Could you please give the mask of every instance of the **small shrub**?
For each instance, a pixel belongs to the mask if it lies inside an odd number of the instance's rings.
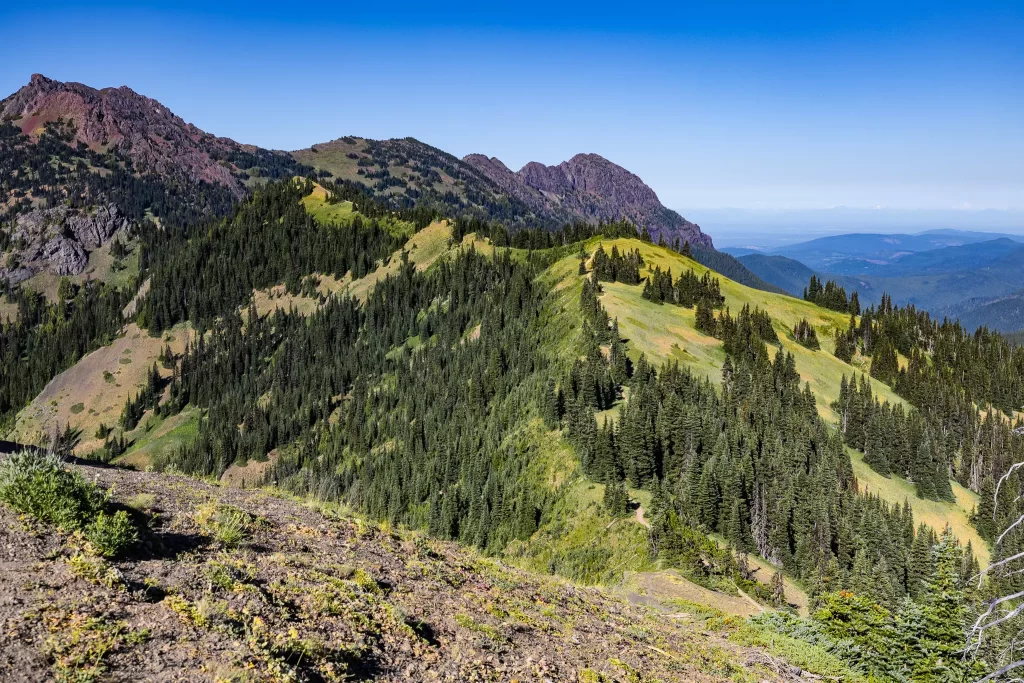
[[[124,510],[119,510],[111,516],[101,511],[95,521],[85,529],[85,537],[92,546],[96,553],[104,557],[113,557],[121,554],[137,542],[138,538],[138,531]]]
[[[51,524],[68,533],[81,532],[97,553],[106,557],[116,556],[137,541],[139,533],[125,511],[106,514],[107,501],[102,491],[75,471],[67,469],[57,456],[30,451],[23,451],[0,461],[0,500],[19,512],[30,516],[41,522]]]
[[[128,506],[138,511],[143,512],[153,509],[155,507],[156,499],[154,494],[146,492],[148,493],[140,493],[131,498],[127,503]]]
[[[234,547],[240,544],[244,539],[252,525],[252,518],[248,513],[232,506],[209,503],[199,507],[195,517],[198,524],[221,544],[226,547]]]
[[[118,570],[100,557],[93,557],[79,552],[68,560],[69,568],[73,574],[92,583],[110,588],[114,588],[123,585],[123,578]]]
[[[28,451],[23,451],[8,457],[0,463],[0,500],[18,512],[29,515],[42,522],[53,524],[68,532],[76,531],[85,527],[105,506],[104,496],[94,485],[88,482],[78,473],[67,469],[56,456]]]
[[[72,414],[80,414],[85,410],[84,403],[79,402],[75,404],[69,409]]]

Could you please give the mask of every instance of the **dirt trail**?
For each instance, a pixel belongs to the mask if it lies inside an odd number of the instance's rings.
[[[746,600],[758,610],[758,612],[764,612],[766,608],[755,600],[749,595],[737,586],[737,590],[742,598]]]
[[[646,518],[644,510],[642,505],[637,507],[635,514],[635,518],[637,522],[649,530],[652,526]]]

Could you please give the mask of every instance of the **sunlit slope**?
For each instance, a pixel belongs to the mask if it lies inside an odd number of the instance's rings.
[[[152,337],[133,323],[126,326],[124,334],[112,343],[85,356],[69,369],[57,375],[32,402],[19,412],[14,427],[6,438],[27,444],[46,444],[56,430],[63,430],[67,425],[79,432],[74,452],[84,454],[103,447],[104,439],[97,434],[100,426],[115,427],[119,422],[123,408],[128,399],[137,395],[146,382],[148,372],[155,363],[165,380],[172,372],[158,362],[164,347],[169,347],[174,354],[181,354],[192,331],[189,325],[179,325],[158,337]],[[129,442],[150,436],[146,424],[151,418],[149,411],[136,430],[127,435]]]
[[[690,259],[664,248],[634,239],[594,239],[585,246],[590,256],[601,244],[608,253],[614,245],[620,252],[639,249],[646,265],[641,270],[641,278],[657,266],[664,270],[671,269],[674,278],[692,268],[699,277],[708,271],[719,279],[726,304],[734,315],[745,305],[768,311],[783,347],[794,355],[798,372],[809,384],[818,401],[819,414],[834,424],[838,419],[830,405],[838,396],[842,377],[868,372],[868,359],[856,358],[853,365],[834,357],[834,330],[848,327],[849,315],[828,310],[803,300],[753,289],[730,280]],[[627,350],[635,361],[642,353],[655,365],[674,359],[718,383],[725,358],[722,342],[695,329],[695,310],[667,304],[656,304],[642,298],[643,286],[603,282],[601,300],[611,317],[618,319],[620,332],[628,341]],[[971,541],[981,564],[988,564],[989,550],[968,520],[978,500],[976,495],[953,482],[956,504],[918,499],[912,484],[898,477],[886,478],[870,469],[859,452],[851,451],[853,467],[862,488],[892,504],[911,503],[916,519],[940,531],[948,524],[963,543]],[[578,293],[578,258],[574,255],[558,261],[549,271],[561,278],[557,286]],[[808,320],[816,329],[822,348],[815,352],[800,345],[792,337],[792,327],[802,319]],[[882,400],[904,403],[887,385],[871,378],[874,394]]]
[[[905,500],[909,501],[913,510],[915,522],[922,523],[940,531],[948,524],[958,539],[963,543],[971,542],[975,554],[982,567],[987,566],[990,560],[990,550],[975,528],[970,523],[970,515],[978,503],[978,495],[954,481],[950,481],[957,504],[917,498],[914,484],[897,476],[886,477],[873,470],[863,462],[863,453],[847,448],[862,492],[878,496],[891,503],[901,503]]]
[[[762,291],[739,284],[712,271],[693,260],[664,248],[633,239],[593,240],[587,247],[591,254],[601,243],[608,252],[614,245],[621,251],[639,249],[646,263],[641,272],[642,277],[656,266],[664,270],[671,269],[674,278],[692,268],[699,277],[709,271],[719,278],[726,305],[735,316],[745,304],[768,311],[784,348],[795,356],[797,369],[803,380],[809,383],[818,401],[819,412],[827,419],[836,419],[829,405],[837,399],[842,377],[867,371],[867,365],[857,366],[843,362],[832,354],[836,329],[846,329],[850,320],[847,314],[831,311],[797,298]],[[725,357],[721,341],[695,330],[695,310],[667,304],[653,303],[642,298],[643,286],[618,283],[601,283],[604,290],[601,300],[611,317],[619,319],[620,333],[629,340],[628,348],[635,359],[642,353],[656,365],[668,360],[675,360],[718,382]],[[807,319],[816,329],[822,348],[817,352],[799,345],[792,337],[792,328],[802,319]],[[903,402],[887,385],[872,379],[873,390],[879,398],[893,402]]]
[[[342,226],[349,225],[357,217],[362,215],[354,209],[352,201],[341,201],[334,203],[328,202],[328,194],[325,188],[314,182],[312,192],[302,199],[302,203],[307,212],[321,223]],[[415,231],[414,223],[393,217],[384,216],[378,220],[391,235],[407,237],[411,236]]]

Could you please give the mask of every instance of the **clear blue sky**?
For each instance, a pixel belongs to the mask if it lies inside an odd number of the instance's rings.
[[[460,156],[475,151],[498,157],[515,169],[531,159],[554,164],[579,152],[597,152],[637,173],[672,207],[684,211],[732,207],[750,210],[819,209],[837,206],[945,210],[958,208],[1024,210],[1024,3],[829,3],[769,7],[776,3],[647,5],[617,2],[614,6],[528,2],[510,4],[429,2],[197,3],[186,1],[170,3],[89,3],[88,9],[66,3],[4,3],[0,11],[0,92],[14,92],[35,72],[100,87],[125,84],[162,102],[204,130],[267,147],[293,149],[348,134],[380,138],[410,135]]]

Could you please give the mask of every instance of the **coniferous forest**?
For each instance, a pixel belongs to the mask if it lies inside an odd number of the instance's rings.
[[[856,295],[813,280],[805,299],[851,315],[848,327],[835,331],[835,356],[870,359],[870,376],[892,387],[907,405],[878,402],[863,372],[843,377],[832,426],[822,418],[816,398],[780,341],[780,332],[817,353],[826,353],[810,321],[781,330],[769,311],[747,306],[730,312],[718,277],[691,269],[677,274],[646,263],[638,247],[605,249],[601,239],[629,238],[641,246],[650,236],[626,223],[516,230],[475,217],[452,217],[451,254],[428,269],[417,268],[389,226],[397,218],[420,230],[441,216],[435,209],[395,211],[353,186],[320,179],[331,202],[352,201],[358,212],[347,226],[321,224],[301,203],[313,188],[313,180],[269,182],[223,217],[211,209],[197,222],[137,222],[141,283],[149,283],[132,319],[154,336],[186,320],[195,327],[181,356],[162,355],[169,379],[154,366],[122,411],[117,427],[105,428],[107,459],[127,449],[124,439],[148,411],[165,418],[193,408],[201,411],[195,439],[156,461],[157,467],[217,478],[231,466],[272,459],[264,481],[299,495],[344,503],[365,514],[500,554],[514,541],[527,541],[550,521],[562,492],[539,484],[532,468],[544,455],[536,433],[564,438],[578,462],[578,476],[603,487],[602,506],[612,519],[629,514],[632,492],[649,494],[650,554],[706,587],[736,586],[764,605],[784,606],[783,575],[807,589],[814,618],[764,617],[778,633],[830,643],[842,659],[862,673],[885,680],[962,680],[983,671],[983,660],[959,658],[968,620],[985,598],[1021,586],[1019,575],[990,578],[979,587],[975,549],[915,520],[910,504],[894,505],[859,490],[848,449],[860,450],[871,469],[913,482],[919,498],[952,501],[951,479],[981,494],[973,524],[990,542],[1017,516],[1018,483],[1009,478],[994,505],[995,484],[1024,453],[1008,416],[1024,403],[1024,354],[994,333],[966,330],[888,300],[861,312]],[[53,376],[119,333],[130,291],[89,283],[63,289],[56,303],[23,287],[7,292],[19,315],[0,334],[0,416],[9,421]],[[657,367],[631,349],[600,301],[606,283],[635,288],[648,303],[692,309],[697,330],[721,342],[725,365],[714,382],[674,362]],[[260,315],[252,293],[279,284],[301,292],[315,275],[362,278],[392,258],[399,263],[360,300],[346,294],[327,296],[313,312],[278,309]],[[544,274],[551,264],[571,257],[579,297],[561,311]],[[568,353],[558,352],[546,331],[560,315],[579,322]],[[777,567],[771,581],[750,571],[745,557],[757,556]],[[1023,540],[1011,536],[994,557],[1017,553]],[[475,249],[470,236],[487,240],[493,254]]]

